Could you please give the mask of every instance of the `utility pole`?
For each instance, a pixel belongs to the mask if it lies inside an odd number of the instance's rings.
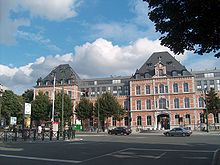
[[[64,126],[64,79],[63,70],[62,73],[62,82],[61,80],[62,84],[62,99],[61,112],[61,132],[63,132]]]
[[[206,118],[206,127],[207,127],[206,131],[209,132],[208,126],[209,128],[208,119],[208,111],[206,103],[207,103],[206,98],[206,90],[204,90],[205,98],[205,104]]]
[[[98,109],[98,128],[97,133],[99,133],[100,123],[100,117],[99,108],[100,108],[99,105],[100,107],[99,103],[99,99],[97,99]]]

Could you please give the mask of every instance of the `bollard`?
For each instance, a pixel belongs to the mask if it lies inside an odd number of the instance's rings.
[[[4,141],[8,142],[7,141],[7,131],[4,131]]]
[[[59,140],[60,133],[61,132],[57,131],[57,140]]]
[[[75,130],[72,130],[72,139],[75,138]]]
[[[65,140],[66,132],[64,129],[63,134],[63,140]]]
[[[14,141],[17,141],[17,136],[18,132],[19,131],[15,130],[14,135]]]
[[[50,130],[50,141],[52,141],[53,134],[53,130],[51,128]]]
[[[36,139],[36,132],[37,132],[35,128],[34,130],[34,134],[33,141],[37,140]]]
[[[68,135],[67,133],[68,139],[70,139],[71,135],[71,131],[69,130],[67,130]]]
[[[44,132],[45,132],[43,128],[41,135],[42,133],[42,141],[44,141]]]

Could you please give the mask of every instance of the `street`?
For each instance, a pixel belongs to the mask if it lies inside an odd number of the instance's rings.
[[[127,136],[119,136],[103,134],[78,134],[75,140],[71,141],[45,142],[40,141],[32,142],[22,142],[0,143],[0,165],[39,165],[37,164],[45,165],[64,165],[72,164],[93,165],[104,164],[108,165],[112,164],[127,165],[141,164],[158,165],[165,164],[174,165],[220,165],[219,159],[219,154],[220,144],[219,135],[193,135],[189,137],[166,137],[161,134],[134,134]]]

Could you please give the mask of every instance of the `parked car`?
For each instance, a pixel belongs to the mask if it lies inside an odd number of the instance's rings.
[[[110,130],[108,130],[108,134],[112,134],[119,135],[117,134],[124,135],[128,135],[132,133],[130,132],[132,132],[130,128],[122,127],[117,127],[115,128],[114,128]]]
[[[192,132],[191,130],[187,130],[187,129],[180,127],[176,127],[178,128],[174,128],[170,130],[163,133],[164,135],[169,136],[189,136],[193,133]]]

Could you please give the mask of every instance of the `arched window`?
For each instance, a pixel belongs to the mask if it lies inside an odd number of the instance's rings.
[[[161,83],[159,87],[160,93],[166,93],[163,91],[165,91],[163,83],[162,85]]]
[[[191,124],[191,121],[190,114],[186,114],[185,117],[185,124]]]
[[[185,83],[183,84],[184,88],[184,92],[189,92],[189,84],[187,83]]]
[[[178,85],[179,84],[175,83],[173,85],[173,91],[174,93],[178,93]]]
[[[149,73],[147,71],[144,75],[145,78],[150,78],[151,77]]]
[[[116,118],[114,117],[112,117],[112,126],[116,126]]]
[[[199,107],[204,107],[204,98],[203,97],[199,97]]]
[[[174,108],[179,108],[179,100],[180,99],[176,98],[174,100]]]
[[[166,109],[166,99],[164,98],[160,98],[159,101],[159,109]]]
[[[141,116],[137,116],[137,126],[142,126],[142,117]]]
[[[185,99],[184,97],[184,102],[185,108],[190,108],[190,101],[188,97],[186,97]]]
[[[135,79],[140,79],[140,74],[138,73],[135,74]]]
[[[174,76],[178,76],[177,70],[176,72],[175,70],[171,72],[171,75]]]
[[[188,75],[188,74],[187,70],[182,70],[182,75],[185,76],[183,75]]]
[[[150,85],[146,85],[146,92],[145,90],[146,94],[150,94]]]

